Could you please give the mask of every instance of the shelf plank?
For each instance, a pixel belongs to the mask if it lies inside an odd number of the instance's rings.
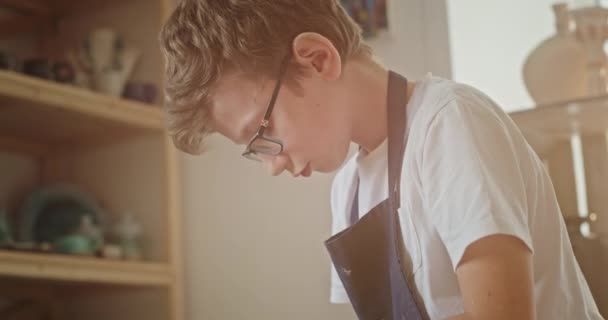
[[[555,135],[561,138],[569,138],[573,132],[578,132],[582,134],[593,134],[605,132],[608,128],[608,96],[601,96],[597,97],[567,101],[563,103],[538,106],[530,109],[509,113],[513,119],[520,127],[526,131],[533,131],[545,134],[550,134]]]
[[[162,129],[164,125],[162,110],[145,104],[103,95],[94,92],[69,85],[61,84],[8,71],[0,71],[0,96],[6,97],[55,108],[118,122],[143,128],[154,129]]]
[[[163,114],[159,107],[103,95],[84,89],[35,78],[13,72],[0,70],[0,137],[31,144],[47,146],[66,146],[70,147],[100,143],[120,139],[133,134],[152,133],[163,133],[165,125]]]
[[[18,252],[14,251],[0,250],[0,276],[5,276],[46,280],[89,283],[100,283],[124,285],[161,286],[171,285],[172,279],[168,264],[144,262],[115,261],[89,257],[75,257],[52,254]]]

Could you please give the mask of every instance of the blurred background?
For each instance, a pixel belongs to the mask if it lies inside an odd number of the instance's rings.
[[[322,242],[330,236],[329,190],[333,176],[315,174],[309,179],[294,179],[287,175],[271,178],[261,167],[240,158],[241,148],[218,136],[211,137],[207,154],[198,158],[177,153],[166,136],[161,105],[162,64],[156,33],[178,0],[0,0],[0,319],[356,319],[349,305],[329,304],[330,264]],[[511,114],[541,158],[551,174],[579,261],[603,315],[608,315],[608,289],[601,271],[606,270],[608,204],[603,193],[608,179],[606,131],[608,124],[605,41],[608,36],[608,16],[600,1],[493,0],[342,0],[343,4],[363,27],[368,42],[385,65],[415,81],[429,73],[473,85],[487,93]]]

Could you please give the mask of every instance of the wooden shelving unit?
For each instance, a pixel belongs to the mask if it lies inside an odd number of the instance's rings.
[[[560,103],[548,105],[542,105],[529,109],[511,113],[510,115],[515,122],[528,139],[537,152],[543,154],[557,144],[566,140],[569,140],[573,133],[577,133],[584,136],[599,135],[605,134],[608,129],[608,96],[601,96],[583,99],[567,101]]]
[[[543,161],[551,178],[561,210],[569,229],[574,252],[600,310],[604,314],[608,312],[608,295],[606,291],[607,281],[605,275],[606,250],[601,237],[588,239],[581,237],[580,226],[585,222],[593,232],[604,233],[608,230],[608,203],[605,192],[608,179],[608,95],[588,98],[562,102],[550,105],[542,105],[526,110],[511,113],[511,117],[518,126],[532,147]]]
[[[587,176],[585,187],[589,190],[599,186],[586,186],[593,181],[593,176],[600,176],[608,167],[604,168],[600,158],[606,151],[608,132],[608,96],[599,96],[546,105],[541,105],[525,110],[510,113],[511,117],[517,125],[531,146],[544,162],[553,181],[563,214],[567,217],[576,217],[580,209],[578,205],[581,199],[577,199],[575,162],[573,154],[577,152],[573,147],[573,136],[577,136],[580,141],[580,148],[584,150],[580,155],[583,159],[585,172],[578,172],[579,176]]]
[[[0,251],[0,275],[21,278],[72,282],[99,283],[121,285],[156,286],[167,286],[173,280],[168,264],[147,262],[133,262],[102,260],[97,258],[73,257],[63,255],[32,253],[9,251]]]
[[[143,226],[144,234],[143,259],[130,261],[0,249],[0,309],[13,294],[18,299],[40,296],[40,291],[52,302],[55,319],[115,319],[184,320],[184,287],[182,258],[180,189],[178,156],[166,131],[163,112],[160,107],[108,96],[73,86],[35,78],[11,71],[0,70],[0,205],[9,204],[9,213],[19,215],[20,196],[36,186],[64,183],[80,186],[100,201],[109,219],[115,221],[126,211],[131,212]],[[49,34],[58,33],[67,43],[81,39],[95,27],[113,28],[144,53],[132,79],[162,84],[162,62],[157,40],[158,30],[174,4],[172,0],[130,0],[126,1],[68,0],[0,0],[0,11],[7,10],[11,15],[0,15],[0,48],[6,38],[9,44],[17,43],[16,52],[34,56],[57,51],[49,50],[48,44],[60,38],[45,39]]]

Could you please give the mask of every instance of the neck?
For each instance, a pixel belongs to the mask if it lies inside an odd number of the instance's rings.
[[[347,63],[344,71],[346,77],[350,79],[348,84],[352,99],[350,102],[352,124],[351,141],[362,147],[365,151],[369,152],[377,148],[387,137],[388,126],[387,117],[388,108],[387,104],[388,84],[388,70],[376,63],[363,59],[354,59]],[[409,100],[414,87],[413,83],[408,82],[408,92],[407,99]]]

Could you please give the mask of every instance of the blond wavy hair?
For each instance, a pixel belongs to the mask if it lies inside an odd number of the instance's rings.
[[[316,32],[328,38],[338,50],[343,62],[356,55],[371,54],[371,50],[362,40],[360,28],[348,15],[337,0],[182,0],[163,27],[160,33],[160,46],[165,59],[165,109],[167,116],[169,132],[177,148],[192,155],[204,152],[204,137],[214,132],[209,113],[213,90],[221,75],[228,71],[237,71],[248,75],[275,77],[272,70],[277,70],[279,62],[290,52],[293,39],[299,34],[305,32]]]

